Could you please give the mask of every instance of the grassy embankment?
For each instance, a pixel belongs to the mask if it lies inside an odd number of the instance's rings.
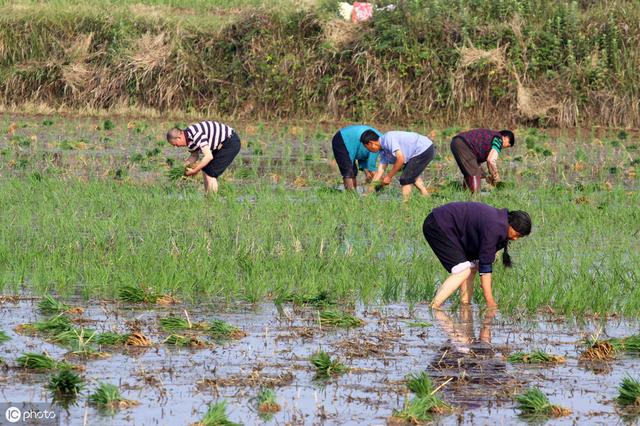
[[[302,2],[298,11],[291,1],[207,2],[199,0],[172,1],[38,2],[0,2],[0,87],[5,105],[88,110],[185,111],[220,117],[259,119],[322,118],[376,122],[469,121],[480,123],[528,122],[556,125],[591,125],[640,126],[640,27],[640,6],[637,1],[583,2],[484,0],[449,2],[434,0],[399,2],[395,12],[377,12],[373,22],[355,26],[336,18],[336,0]]]
[[[309,129],[305,136],[248,126],[239,130],[246,135],[242,154],[225,175],[221,196],[203,200],[199,179],[178,184],[167,182],[165,160],[174,158],[178,152],[156,138],[167,125],[138,122],[129,128],[122,122],[112,123],[116,128],[95,130],[107,122],[76,122],[55,118],[34,122],[19,122],[14,135],[2,143],[0,168],[3,211],[0,220],[0,281],[3,292],[27,291],[114,297],[123,285],[146,285],[162,292],[175,291],[179,297],[258,301],[295,294],[312,297],[324,290],[342,300],[427,301],[446,274],[423,240],[421,223],[431,208],[449,201],[469,199],[456,186],[458,172],[443,143],[453,128],[438,133],[439,156],[424,174],[436,191],[429,200],[416,198],[402,206],[396,186],[381,195],[363,199],[334,191],[338,173],[329,165],[328,137],[318,129]],[[516,267],[510,271],[496,265],[496,299],[504,311],[534,310],[547,305],[564,312],[618,312],[638,315],[640,292],[636,284],[640,270],[637,145],[633,136],[618,132],[580,136],[580,143],[566,135],[553,139],[538,130],[520,131],[521,145],[501,159],[501,169],[510,187],[481,196],[479,200],[497,206],[530,211],[534,221],[533,235],[512,245]],[[300,158],[298,164],[278,161],[283,158]],[[123,145],[139,151],[129,154]]]

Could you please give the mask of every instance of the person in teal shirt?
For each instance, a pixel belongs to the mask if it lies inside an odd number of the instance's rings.
[[[365,131],[370,130],[381,136],[383,135],[377,130],[369,126],[363,125],[352,125],[340,129],[334,136],[332,140],[332,149],[338,166],[343,178],[345,190],[355,190],[357,186],[357,181],[356,177],[359,169],[364,171],[366,176],[366,182],[370,182],[377,168],[377,163],[378,154],[369,151],[360,143],[360,137]]]

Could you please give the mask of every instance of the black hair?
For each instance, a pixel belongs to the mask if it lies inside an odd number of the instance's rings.
[[[507,136],[509,138],[510,142],[510,146],[513,147],[515,144],[515,136],[513,132],[509,130],[502,130],[498,132],[503,136]]]
[[[362,134],[360,138],[360,142],[363,144],[366,144],[372,141],[376,141],[380,138],[378,134],[372,130],[367,130],[362,133]]]
[[[169,142],[173,140],[174,139],[178,138],[183,131],[183,130],[177,127],[173,127],[175,128],[171,128],[167,133],[166,137]]]
[[[528,213],[519,210],[517,211],[508,211],[508,224],[517,232],[522,236],[526,236],[530,234],[531,230],[531,219]],[[509,240],[507,240],[504,245],[502,261],[505,267],[512,267],[512,261],[508,251]]]

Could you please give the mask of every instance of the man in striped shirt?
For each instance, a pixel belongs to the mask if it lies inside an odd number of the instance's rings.
[[[497,131],[479,128],[460,133],[454,137],[451,143],[451,150],[458,165],[464,176],[464,186],[473,193],[480,191],[481,180],[486,174],[482,171],[481,164],[486,161],[489,174],[486,179],[490,184],[495,185],[500,182],[500,178],[497,167],[496,162],[502,149],[514,146],[515,142],[515,137],[512,131],[506,130]]]
[[[240,140],[234,129],[224,124],[213,121],[205,121],[189,125],[186,129],[174,128],[170,129],[167,134],[167,142],[176,147],[187,147],[191,154],[186,163],[188,167],[185,175],[190,176],[202,171],[205,191],[206,194],[218,191],[218,177],[223,173],[240,151]]]

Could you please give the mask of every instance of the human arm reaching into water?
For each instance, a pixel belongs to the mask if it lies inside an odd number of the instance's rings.
[[[201,147],[201,151],[203,155],[199,162],[195,164],[192,168],[187,169],[185,175],[190,176],[194,175],[204,168],[213,158],[213,155],[210,148],[206,147]],[[192,152],[190,159],[195,155]],[[197,152],[195,158],[197,161]]]
[[[486,301],[486,305],[488,309],[495,309],[498,307],[493,297],[492,290],[492,273],[491,272],[487,273],[483,273],[480,278],[482,290]]]

